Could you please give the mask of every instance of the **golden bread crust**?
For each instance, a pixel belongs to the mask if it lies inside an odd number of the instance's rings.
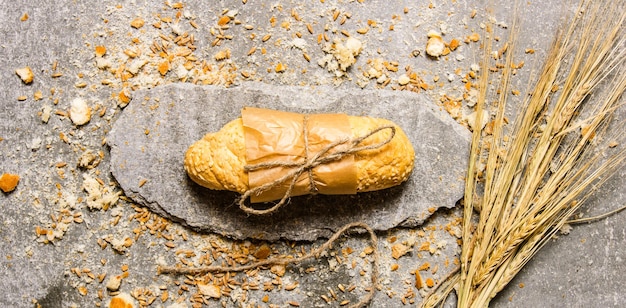
[[[242,118],[238,118],[228,123],[216,133],[209,133],[189,147],[186,153],[184,161],[185,169],[193,181],[204,187],[217,190],[229,190],[243,194],[248,188],[248,176],[244,169],[246,162],[246,151]],[[398,185],[407,180],[413,167],[415,153],[407,135],[391,121],[377,118],[348,116],[353,137],[359,137],[367,134],[379,127],[393,124],[396,128],[396,135],[389,143],[377,149],[362,151],[355,154],[358,182],[357,191],[361,192],[379,190]],[[379,143],[389,138],[390,130],[384,130],[364,140],[361,146]]]

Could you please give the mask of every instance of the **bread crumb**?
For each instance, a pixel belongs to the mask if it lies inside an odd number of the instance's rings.
[[[223,16],[219,19],[217,24],[220,26],[224,26],[230,22],[231,21],[230,17],[226,16]]]
[[[396,244],[392,246],[392,256],[394,259],[398,259],[404,255],[409,251],[409,247],[403,244]]]
[[[170,66],[169,61],[165,60],[158,65],[158,69],[159,73],[163,76],[165,76],[170,69]]]
[[[219,287],[213,284],[208,284],[210,285],[204,284],[200,284],[200,282],[198,285],[198,289],[199,293],[210,298],[214,298],[219,299],[221,296],[221,291]]]
[[[87,205],[89,209],[107,209],[111,206],[116,204],[122,192],[115,193],[106,191],[102,189],[99,182],[88,174],[83,174],[83,188],[88,194],[86,201]]]
[[[424,285],[423,280],[419,272],[419,270],[417,270],[414,272],[415,276],[415,286],[418,290],[423,288]]]
[[[97,154],[90,150],[86,150],[80,157],[78,161],[77,166],[80,168],[88,169],[92,169],[99,165],[100,161],[101,163],[101,158]]]
[[[135,59],[126,69],[127,71],[134,75],[137,75],[143,66],[145,66],[148,62],[147,60],[143,59]]]
[[[100,45],[95,47],[95,54],[97,57],[101,57],[105,55],[106,51],[106,47]]]
[[[278,265],[274,265],[270,268],[270,272],[280,277],[283,277],[286,272],[286,268],[284,265],[276,264]]]
[[[457,39],[452,39],[450,43],[448,45],[449,49],[452,51],[456,50],[460,45],[460,41]]]
[[[33,99],[36,101],[41,100],[43,97],[43,95],[41,91],[40,90],[36,91],[33,95]]]
[[[322,50],[328,54],[318,61],[318,64],[322,67],[326,67],[329,72],[334,72],[337,78],[343,76],[349,67],[356,63],[356,58],[363,49],[363,45],[361,41],[353,37],[349,37],[343,43],[341,40],[337,39],[331,44],[325,46]]]
[[[405,85],[409,83],[410,82],[410,78],[405,74],[402,74],[398,79],[398,84],[401,85]]]
[[[142,18],[139,17],[131,21],[131,26],[136,29],[138,29],[144,26],[145,22]]]
[[[572,227],[570,224],[564,223],[559,230],[560,234],[567,235],[570,233],[573,228]]]
[[[254,257],[258,259],[267,259],[271,253],[271,248],[266,244],[262,244],[254,253]]]
[[[217,61],[221,61],[227,59],[228,59],[231,57],[231,53],[230,49],[224,49],[226,50],[222,50],[215,54],[214,59]]]
[[[74,124],[78,126],[86,124],[91,120],[92,110],[82,98],[75,98],[71,103],[69,112],[70,118]]]
[[[444,42],[439,33],[435,31],[430,31],[428,34],[429,39],[428,39],[426,47],[426,52],[429,56],[437,58],[443,54],[446,47]]]
[[[430,288],[432,288],[435,284],[434,280],[431,278],[427,278],[426,281],[426,286]]]
[[[3,173],[0,177],[0,188],[4,193],[8,193],[16,189],[20,179],[19,175],[15,174]]]
[[[135,308],[136,306],[134,299],[127,293],[121,293],[111,298],[111,299],[109,303],[108,308]]]
[[[285,65],[282,64],[282,62],[280,62],[276,65],[275,70],[276,73],[281,73],[285,71],[286,69]]]
[[[121,108],[123,108],[127,106],[130,101],[131,101],[132,97],[129,90],[126,88],[125,88],[119,93],[118,97],[119,99],[118,106]]]
[[[21,79],[25,84],[31,84],[34,78],[34,75],[30,67],[28,66],[25,67],[16,69],[15,72]]]
[[[475,42],[479,41],[480,40],[480,36],[479,34],[474,32],[474,33],[471,34],[468,38],[470,41]]]
[[[110,277],[106,284],[106,288],[110,291],[117,291],[120,287],[122,279],[121,275],[117,275],[117,276]]]
[[[108,68],[111,67],[111,62],[109,59],[101,57],[97,57],[96,60],[96,65],[99,69],[103,69],[103,70]]]
[[[489,112],[485,110],[483,110],[482,115],[480,126],[481,127],[478,127],[479,123],[475,123],[477,122],[477,112],[473,112],[470,114],[466,116],[467,123],[469,124],[473,131],[474,130],[479,129],[483,129],[489,121]]]

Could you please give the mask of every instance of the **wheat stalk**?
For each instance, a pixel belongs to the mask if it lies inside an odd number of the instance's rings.
[[[604,156],[602,138],[606,132],[626,87],[626,56],[623,24],[626,19],[625,0],[613,4],[619,9],[611,9],[598,2],[582,0],[569,26],[558,34],[535,85],[519,111],[512,132],[513,141],[507,145],[503,141],[503,119],[511,72],[507,69],[502,74],[502,84],[491,139],[487,140],[479,128],[473,132],[464,198],[464,216],[460,273],[454,275],[422,305],[427,307],[436,306],[457,283],[458,307],[486,307],[494,296],[506,286],[521,269],[580,208],[589,195],[626,162],[626,149],[615,150],[607,160]],[[491,39],[485,45],[476,121],[480,124],[482,113],[486,109],[489,56],[491,52]],[[480,154],[488,146],[488,152],[484,178],[479,177],[477,167]],[[476,201],[481,206],[477,224],[471,222]],[[512,53],[507,53],[505,68],[511,67]],[[517,26],[515,21],[510,46],[514,46]],[[484,181],[482,195],[478,190],[480,182]],[[583,121],[578,118],[580,114],[587,116]]]

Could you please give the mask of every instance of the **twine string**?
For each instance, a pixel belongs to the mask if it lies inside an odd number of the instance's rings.
[[[308,115],[305,115],[303,119],[303,133],[305,148],[305,156],[304,160],[307,161],[309,156],[308,137]],[[316,186],[314,181],[312,168],[310,168],[309,170],[308,168],[308,173],[310,189],[310,193],[314,195],[318,194],[318,190]]]
[[[372,265],[370,283],[365,289],[368,293],[362,297],[360,301],[349,307],[363,307],[369,304],[373,298],[378,285],[378,267],[379,263],[378,246],[378,239],[374,231],[365,222],[354,222],[345,225],[331,236],[326,242],[317,248],[302,256],[293,258],[289,257],[282,257],[272,258],[249,264],[231,267],[225,266],[202,266],[196,267],[164,266],[160,265],[156,268],[159,274],[199,275],[208,273],[241,272],[272,265],[286,265],[294,263],[299,263],[306,260],[319,257],[325,251],[329,250],[339,237],[351,229],[356,228],[364,229],[368,234],[373,249],[372,256]]]
[[[248,190],[243,194],[239,201],[239,205],[242,210],[248,214],[261,215],[273,213],[286,204],[299,178],[304,172],[308,172],[310,185],[311,193],[317,193],[317,188],[314,183],[312,171],[315,167],[340,160],[349,155],[362,151],[378,149],[388,144],[394,137],[397,129],[392,125],[381,126],[360,137],[354,138],[345,138],[331,143],[310,157],[306,126],[307,117],[304,117],[304,127],[305,157],[302,162],[274,161],[245,166],[244,170],[248,172],[265,169],[270,169],[279,167],[290,168],[294,168],[281,177],[275,180]],[[270,208],[260,210],[252,208],[245,204],[246,199],[253,195],[258,195],[281,184],[291,180],[285,193],[279,202]],[[392,130],[390,136],[384,140],[378,143],[362,146],[358,146],[368,138],[386,129]],[[343,149],[332,151],[343,145],[347,146]]]

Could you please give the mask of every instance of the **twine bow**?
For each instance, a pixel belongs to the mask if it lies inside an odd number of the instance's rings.
[[[307,133],[307,118],[305,115],[303,129],[305,152],[304,160],[300,162],[274,161],[244,166],[246,172],[280,167],[295,168],[276,180],[248,190],[244,193],[239,201],[239,205],[242,210],[249,214],[260,215],[272,213],[276,211],[286,203],[299,178],[304,172],[308,172],[309,178],[310,192],[315,195],[318,191],[313,179],[313,168],[325,164],[340,160],[346,156],[361,151],[376,149],[380,148],[391,142],[396,132],[396,128],[392,125],[381,126],[362,136],[357,138],[345,138],[334,142],[328,145],[310,157]],[[267,209],[259,210],[250,207],[245,204],[245,200],[254,194],[260,194],[281,184],[290,180],[289,186],[282,198],[277,204]],[[380,143],[363,146],[359,146],[364,140],[385,129],[391,129],[391,135]],[[343,150],[331,151],[343,145],[347,145]]]

